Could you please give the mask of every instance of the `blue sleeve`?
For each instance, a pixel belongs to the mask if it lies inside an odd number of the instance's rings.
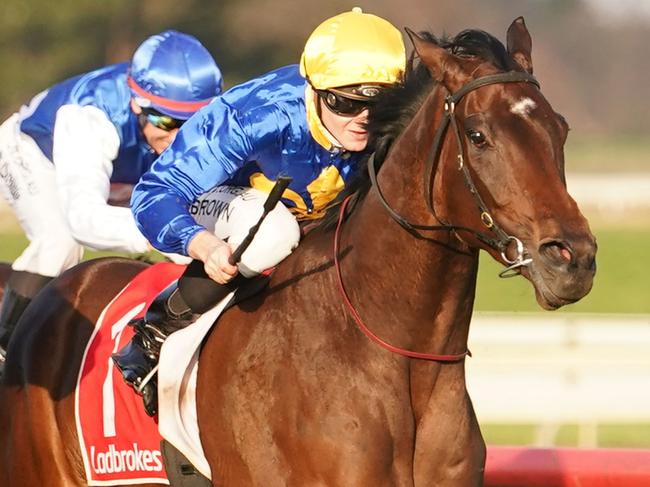
[[[134,189],[131,202],[132,211],[139,229],[154,247],[160,251],[187,254],[187,245],[193,236],[204,228],[197,224],[188,209],[195,198],[224,181],[248,160],[251,149],[247,136],[238,121],[236,111],[218,99],[188,119],[178,132],[171,146],[162,153],[140,180]]]
[[[169,148],[163,152],[134,188],[131,205],[138,227],[151,244],[160,251],[187,254],[187,246],[194,235],[205,228],[197,224],[189,212],[190,205],[198,196],[227,180],[234,172],[256,156],[266,145],[276,142],[280,124],[277,110],[255,110],[242,116],[230,105],[219,98],[190,118],[181,128]]]

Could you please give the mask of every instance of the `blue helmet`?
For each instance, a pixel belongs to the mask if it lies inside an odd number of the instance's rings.
[[[150,107],[173,118],[184,120],[221,93],[223,81],[220,69],[208,51],[197,39],[192,36],[172,30],[168,30],[150,37],[143,42],[134,53],[129,72],[128,83],[137,104],[145,108]]]

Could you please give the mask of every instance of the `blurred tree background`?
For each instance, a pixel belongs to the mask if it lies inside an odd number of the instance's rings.
[[[105,64],[129,59],[136,46],[149,35],[170,27],[196,35],[215,56],[225,75],[227,87],[281,65],[297,62],[305,39],[317,24],[326,18],[357,5],[366,11],[383,16],[399,27],[407,26],[415,30],[431,30],[435,35],[454,34],[465,28],[482,28],[504,40],[507,27],[516,16],[523,15],[532,34],[535,70],[550,101],[570,122],[575,136],[621,136],[637,138],[647,135],[648,98],[643,94],[650,80],[650,65],[643,56],[650,33],[650,16],[642,10],[624,10],[625,2],[614,2],[621,7],[608,10],[604,0],[401,0],[350,1],[250,0],[59,0],[3,0],[0,5],[0,116],[4,119],[37,93],[60,80]]]
[[[504,41],[506,30],[514,18],[523,15],[533,39],[533,59],[535,72],[549,101],[570,123],[572,130],[565,149],[570,192],[582,188],[580,204],[599,240],[598,274],[593,292],[582,301],[565,309],[570,311],[650,313],[649,286],[645,263],[650,239],[650,204],[647,197],[639,207],[629,204],[631,194],[642,199],[650,186],[650,140],[647,119],[650,112],[650,99],[645,92],[650,84],[650,64],[645,56],[650,32],[650,0],[331,0],[318,2],[299,0],[58,0],[0,0],[0,119],[4,120],[40,91],[65,78],[108,64],[129,59],[137,46],[149,35],[171,28],[195,35],[208,47],[223,70],[226,88],[272,69],[298,61],[307,36],[324,19],[357,6],[388,19],[400,29],[428,30],[437,35],[453,35],[466,28],[482,28]],[[498,280],[494,277],[501,267],[486,255],[482,257],[476,306],[477,310],[537,310],[531,287],[522,279]],[[14,260],[27,243],[13,215],[0,198],[0,260]],[[642,184],[634,190],[630,182]]]

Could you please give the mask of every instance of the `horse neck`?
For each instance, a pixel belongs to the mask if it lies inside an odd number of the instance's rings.
[[[450,232],[442,231],[424,233],[437,241],[417,239],[393,220],[380,202],[375,191],[371,191],[345,225],[341,247],[343,276],[354,302],[358,305],[360,313],[384,339],[404,347],[439,353],[456,353],[465,349],[476,281],[477,263],[477,251],[459,250],[459,243]],[[431,147],[435,129],[441,117],[442,95],[434,90],[409,125],[395,142],[378,175],[379,185],[388,203],[401,215],[414,223],[437,224],[427,208],[424,192],[424,165]]]

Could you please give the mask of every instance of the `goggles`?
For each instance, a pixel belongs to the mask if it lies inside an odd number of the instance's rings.
[[[176,119],[167,115],[165,115],[153,109],[149,108],[143,108],[143,113],[146,117],[146,121],[158,128],[165,131],[170,131],[181,127],[185,121],[185,120]]]
[[[360,114],[363,110],[367,109],[372,102],[370,99],[355,99],[347,97],[329,90],[315,90],[318,95],[322,99],[329,110],[338,115],[351,117]]]

